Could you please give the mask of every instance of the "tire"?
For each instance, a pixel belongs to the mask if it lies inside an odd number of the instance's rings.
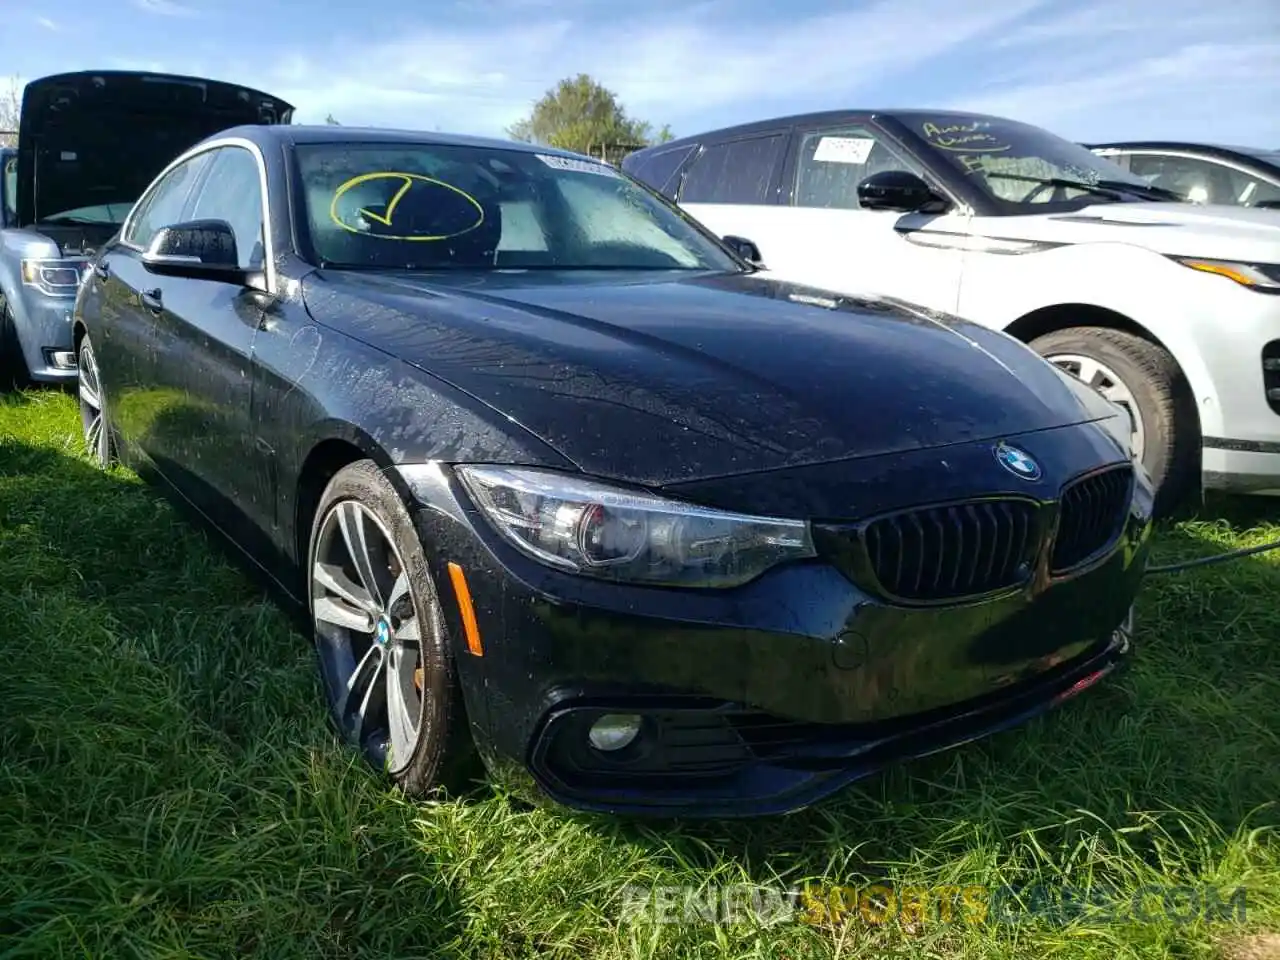
[[[31,382],[30,376],[17,335],[13,318],[6,301],[0,300],[0,391],[27,387]]]
[[[330,716],[340,735],[375,767],[384,770],[402,791],[421,798],[440,788],[449,793],[464,793],[477,777],[479,762],[469,730],[452,650],[438,594],[412,520],[400,496],[372,460],[362,460],[339,470],[322,494],[311,530],[306,570],[311,618],[322,683]],[[412,637],[418,637],[418,654],[412,650]],[[407,726],[416,719],[416,732]]]
[[[1173,357],[1161,347],[1132,333],[1106,328],[1075,327],[1059,330],[1034,339],[1030,344],[1041,356],[1077,376],[1093,361],[1085,380],[1105,395],[1130,409],[1135,418],[1135,446],[1141,446],[1141,462],[1150,475],[1156,491],[1154,510],[1156,518],[1167,518],[1199,490],[1201,438],[1196,407],[1190,387]]]
[[[97,466],[105,470],[114,463],[115,459],[105,395],[102,390],[100,373],[90,339],[87,333],[81,341],[78,350],[78,380],[77,391],[82,430],[86,451]]]

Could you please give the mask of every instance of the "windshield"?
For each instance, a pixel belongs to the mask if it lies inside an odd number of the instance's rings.
[[[901,120],[924,140],[934,154],[974,182],[1007,213],[1036,212],[1049,204],[1078,206],[1080,201],[1116,200],[1129,197],[1095,188],[1099,185],[1148,191],[1148,183],[1080,145],[1054,135],[1038,127],[999,118],[946,114],[906,116]]]
[[[41,217],[40,223],[53,223],[107,225],[120,226],[133,205],[128,203],[115,203],[76,208]]]
[[[742,267],[681,214],[606,164],[499,147],[400,143],[359,144],[354,143],[299,144],[297,156],[311,260],[321,266],[391,270],[462,269],[571,269],[740,271]]]

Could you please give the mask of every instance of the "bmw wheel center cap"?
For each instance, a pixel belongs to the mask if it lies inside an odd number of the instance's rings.
[[[997,460],[1007,471],[1024,480],[1033,481],[1040,479],[1042,472],[1040,465],[1030,454],[1014,446],[1004,443],[1000,443],[995,447],[994,452]]]

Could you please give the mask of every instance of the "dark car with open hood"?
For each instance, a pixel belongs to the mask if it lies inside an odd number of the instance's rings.
[[[1130,653],[1131,609],[1145,569],[1153,490],[1132,456],[1124,411],[1006,335],[898,302],[856,299],[771,280],[669,203],[608,165],[548,148],[452,136],[326,127],[256,126],[224,131],[169,164],[94,259],[74,316],[85,440],[100,463],[119,458],[157,481],[236,544],[308,616],[330,716],[348,742],[410,794],[463,786],[484,766],[574,807],[628,814],[731,816],[795,810],[897,760],[931,753],[1019,723],[1095,684]]]
[[[282,100],[252,89],[204,78],[126,71],[87,71],[44,77],[27,84],[23,96],[17,149],[5,161],[3,221],[0,225],[0,373],[5,381],[75,382],[76,370],[70,323],[72,305],[89,257],[117,231],[134,202],[165,165],[197,142],[231,125],[289,123],[293,108]]]

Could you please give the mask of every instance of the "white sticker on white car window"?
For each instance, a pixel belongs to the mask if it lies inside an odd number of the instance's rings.
[[[541,161],[552,168],[574,172],[580,172],[589,173],[611,177],[618,177],[617,172],[609,165],[602,163],[574,158],[551,155],[535,154]]]
[[[820,140],[813,159],[818,162],[857,164],[865,164],[875,142],[872,138],[824,136]]]

